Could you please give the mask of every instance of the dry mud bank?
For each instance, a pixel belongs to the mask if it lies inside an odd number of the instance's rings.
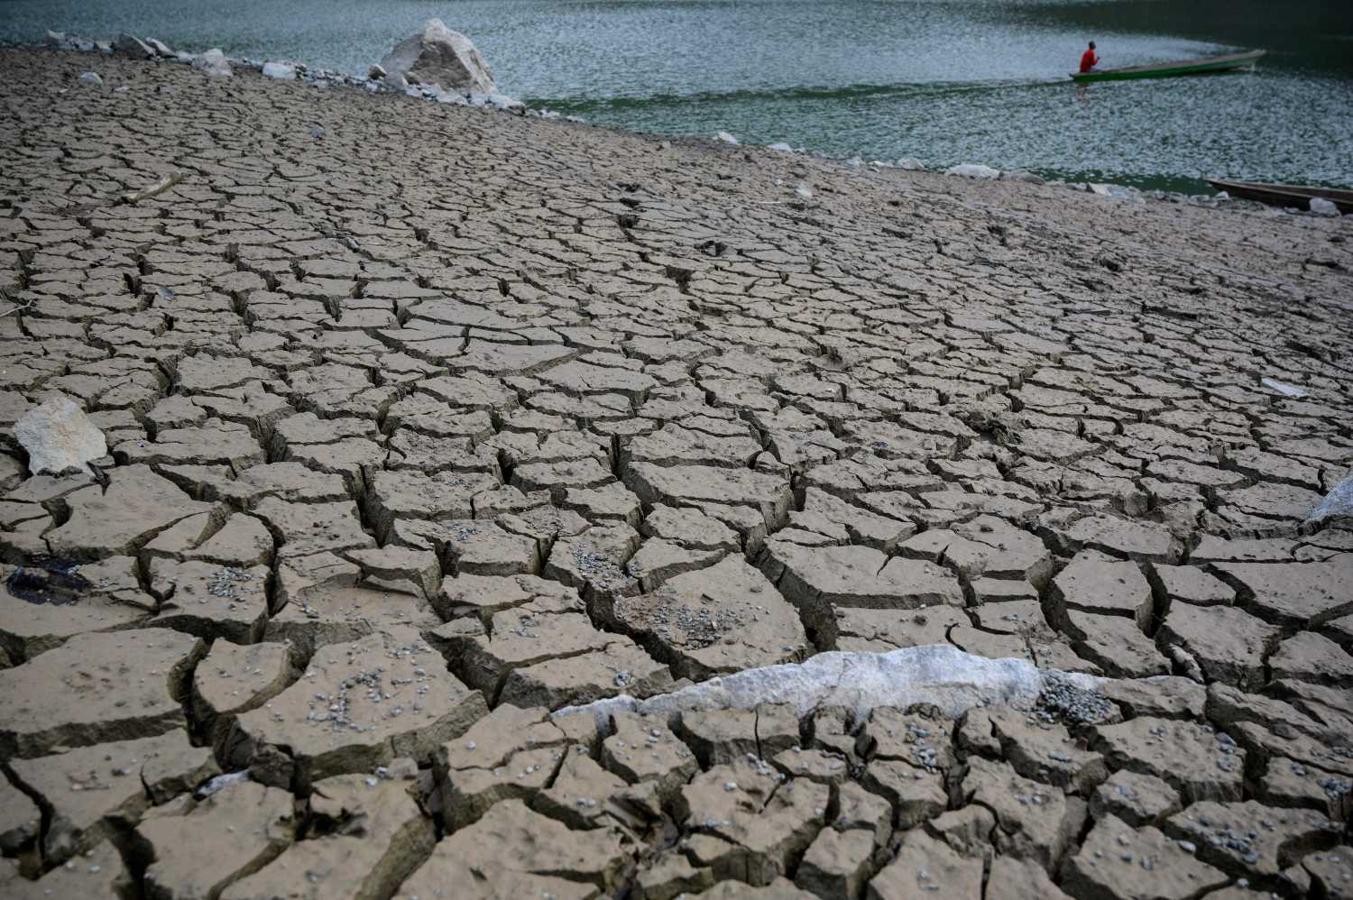
[[[1045,186],[846,169],[771,152],[677,143],[379,95],[85,56],[0,52],[0,418],[0,543],[6,586],[0,593],[0,891],[10,896],[278,897],[1046,897],[1347,896],[1353,882],[1347,827],[1353,766],[1353,533],[1346,520],[1302,522],[1353,464],[1353,227],[1338,219],[1112,200]],[[977,707],[953,720],[931,708],[685,710],[678,716],[549,717],[549,711],[625,693],[638,697],[831,650],[882,651],[934,643],[1107,679],[1091,693],[1058,679],[1028,705]],[[110,455],[79,474],[29,476],[14,424],[56,393],[75,400],[105,434]]]

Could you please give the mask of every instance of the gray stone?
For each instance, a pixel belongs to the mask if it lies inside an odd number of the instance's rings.
[[[65,397],[56,397],[26,411],[14,426],[15,437],[28,454],[28,468],[31,473],[59,475],[69,471],[86,471],[87,464],[107,455],[108,449],[104,435],[77,404]]]
[[[449,29],[440,19],[430,19],[425,23],[421,32],[399,43],[381,61],[380,66],[391,76],[397,76],[412,84],[439,85],[443,90],[470,93],[493,94],[496,90],[492,74],[484,60],[468,37]]]

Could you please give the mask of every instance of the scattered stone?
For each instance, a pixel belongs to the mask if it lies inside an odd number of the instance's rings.
[[[27,410],[14,426],[15,438],[28,454],[29,473],[59,475],[73,471],[86,471],[88,464],[107,456],[108,450],[104,435],[77,404],[67,397],[56,397]],[[103,83],[96,73],[85,73],[80,80],[96,84]],[[94,79],[86,79],[85,75],[92,75]]]
[[[222,50],[218,48],[212,48],[193,58],[192,64],[194,68],[204,72],[208,77],[221,78],[230,77],[234,74],[229,61],[225,56]]]
[[[1115,769],[1125,768],[1160,778],[1179,790],[1187,802],[1213,799],[1238,801],[1242,792],[1246,752],[1225,733],[1194,723],[1142,716],[1123,723],[1095,727],[1092,746],[1101,751]]]
[[[113,51],[119,55],[138,60],[149,60],[155,58],[156,52],[142,40],[126,33],[120,33],[112,44]]]
[[[1084,841],[1079,852],[1067,862],[1063,885],[1076,897],[1159,898],[1185,900],[1211,888],[1223,886],[1229,881],[1225,873],[1195,858],[1193,853],[1153,827],[1133,828],[1110,814],[1100,819]]]
[[[991,180],[999,178],[1001,171],[988,166],[977,164],[959,164],[945,170],[945,175],[957,176],[981,180]]]
[[[1196,845],[1201,858],[1238,877],[1272,878],[1313,850],[1325,849],[1336,842],[1340,827],[1318,812],[1302,809],[1273,809],[1253,800],[1243,802],[1219,803],[1210,801],[1195,803],[1170,818],[1165,825],[1166,832]]]
[[[263,64],[261,71],[264,77],[280,80],[295,80],[297,76],[297,70],[295,65],[291,63],[275,61],[268,61]]]
[[[228,758],[241,764],[259,764],[281,752],[286,784],[307,785],[331,775],[370,771],[401,756],[430,761],[434,748],[463,732],[486,712],[482,694],[468,689],[447,672],[438,655],[413,630],[396,626],[351,643],[328,645],[317,650],[301,679],[261,707],[240,714],[229,742]]]

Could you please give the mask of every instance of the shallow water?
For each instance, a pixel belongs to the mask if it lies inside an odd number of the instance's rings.
[[[596,122],[671,134],[733,133],[747,143],[783,142],[837,156],[888,160],[913,156],[935,167],[971,161],[1077,179],[1111,180],[1148,186],[1201,189],[1203,176],[1353,185],[1353,3],[1348,0],[1189,0],[1118,0],[1078,3],[1061,0],[878,0],[576,0],[508,0],[453,3],[401,0],[0,0],[0,41],[38,41],[47,27],[100,37],[127,30],[195,51],[218,45],[231,55],[299,60],[359,73],[431,15],[470,35],[484,52],[505,92]],[[1078,90],[1067,79],[1089,37],[1096,38],[1106,65],[1128,65],[1261,46],[1271,51],[1254,73],[1098,84]]]

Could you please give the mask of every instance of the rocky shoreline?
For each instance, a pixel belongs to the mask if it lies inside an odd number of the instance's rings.
[[[1353,446],[1353,222],[1236,204],[1132,203],[1046,184],[873,167],[705,140],[667,140],[330,83],[189,65],[48,50],[0,50],[0,894],[17,897],[365,897],[1054,898],[1344,896],[1353,880],[1353,520],[1348,507]]]
[[[409,97],[449,104],[485,107],[515,112],[526,112],[524,103],[498,92],[486,65],[468,39],[434,19],[429,21],[422,32],[392,50],[381,63],[372,63],[365,78],[289,60],[229,59],[218,47],[199,53],[172,49],[161,41],[123,33],[111,40],[98,40],[48,30],[43,46],[51,50],[112,56],[141,61],[173,62],[189,65],[213,77],[231,78],[235,67],[252,70],[270,78],[286,81],[298,80],[322,88],[332,86],[401,93]],[[429,68],[425,62],[422,81],[409,75],[409,70],[420,65],[420,54],[432,61]],[[449,71],[448,63],[455,68],[455,80],[444,85],[431,80]],[[402,49],[405,57],[396,60]]]

